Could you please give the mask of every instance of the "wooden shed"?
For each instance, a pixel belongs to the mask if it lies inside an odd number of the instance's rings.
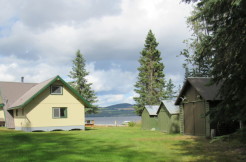
[[[221,100],[221,98],[217,95],[220,87],[222,85],[214,85],[216,84],[211,85],[211,78],[195,77],[197,78],[188,78],[184,84],[182,88],[178,97],[175,102],[175,105],[179,105],[180,109],[180,132],[187,135],[193,135],[210,137],[211,129],[216,129],[216,127],[210,123],[210,119],[209,116],[205,116],[206,113],[211,109],[215,108]]]
[[[179,133],[179,107],[173,104],[176,102],[172,100],[163,100],[161,103],[157,112],[157,127],[158,127],[157,129],[163,132],[170,133]]]
[[[142,113],[141,117],[142,119],[142,129],[149,130],[156,130],[158,128],[157,124],[158,120],[157,117],[157,113],[159,106],[160,105],[146,105],[143,112]]]

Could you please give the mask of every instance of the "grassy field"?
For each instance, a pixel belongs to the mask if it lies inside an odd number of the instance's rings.
[[[109,162],[114,161],[142,161],[140,162],[149,161],[220,161],[246,161],[245,148],[242,144],[240,144],[233,142],[221,142],[209,143],[209,140],[201,137],[183,136],[178,134],[174,135],[170,135],[159,132],[142,130],[138,127],[99,127],[94,129],[85,131],[67,131],[45,132],[37,132],[29,133],[18,131],[9,130],[5,128],[0,128],[0,162],[15,161],[105,161]]]

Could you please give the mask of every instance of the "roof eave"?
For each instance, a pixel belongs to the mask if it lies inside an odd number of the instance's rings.
[[[181,101],[181,98],[180,98],[188,84],[189,81],[188,80],[187,78],[177,98],[174,104],[177,105],[179,105]]]
[[[57,76],[63,84],[65,84],[72,92],[78,96],[80,100],[82,100],[86,107],[86,108],[90,108],[94,106],[92,105],[85,99],[72,87],[67,83],[59,76]]]
[[[20,106],[11,107],[6,110],[12,110],[19,109],[25,107],[22,105],[18,105]]]

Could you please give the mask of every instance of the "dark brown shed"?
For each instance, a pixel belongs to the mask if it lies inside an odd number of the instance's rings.
[[[188,78],[184,84],[180,93],[175,103],[175,105],[179,105],[180,107],[180,132],[184,134],[191,135],[205,136],[209,137],[212,128],[211,127],[210,120],[209,116],[205,116],[206,113],[211,109],[217,106],[217,105],[221,100],[221,98],[217,95],[220,88],[221,84],[215,85],[217,84],[211,84],[211,78],[206,78],[199,77],[195,78]]]

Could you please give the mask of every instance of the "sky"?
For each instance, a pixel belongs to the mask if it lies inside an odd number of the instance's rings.
[[[191,5],[180,2],[182,0],[70,0],[0,0],[0,81],[12,81],[19,82],[22,76],[25,77],[25,82],[41,82],[59,74],[65,81],[72,81],[68,76],[72,68],[72,61],[75,57],[75,54],[78,48],[86,59],[86,70],[90,73],[87,77],[88,82],[92,83],[92,89],[95,90],[98,100],[97,106],[106,106],[119,103],[129,103],[134,104],[133,97],[138,95],[134,92],[134,85],[137,79],[140,53],[144,47],[145,39],[149,30],[151,29],[159,43],[157,48],[161,53],[162,61],[166,67],[164,71],[166,80],[172,79],[176,87],[182,86],[184,75],[184,70],[182,67],[184,60],[183,56],[177,57],[186,46],[183,41],[191,37],[191,32],[186,23],[186,19],[190,14],[192,10]]]

